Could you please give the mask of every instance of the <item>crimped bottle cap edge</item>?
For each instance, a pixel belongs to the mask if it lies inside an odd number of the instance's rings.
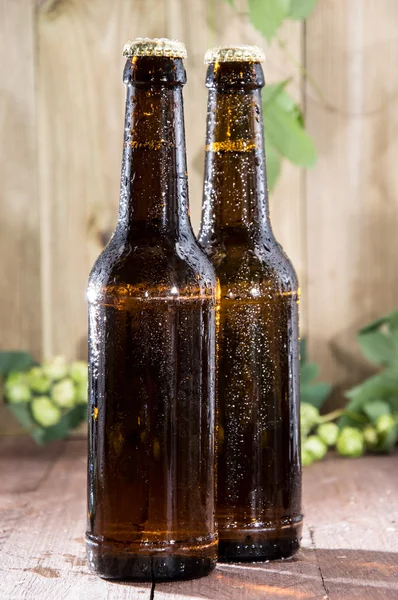
[[[123,56],[130,58],[137,56],[151,56],[158,57],[181,58],[187,58],[187,52],[184,44],[178,40],[165,38],[135,38],[137,39],[127,41],[123,48]]]
[[[264,52],[260,47],[253,45],[225,45],[221,46],[218,46],[208,49],[205,54],[204,59],[205,64],[225,62],[265,62],[266,58]]]

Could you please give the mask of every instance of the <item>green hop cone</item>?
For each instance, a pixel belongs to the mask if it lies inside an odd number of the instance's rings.
[[[312,405],[308,403],[301,403],[300,412],[301,427],[301,431],[302,437],[306,437],[318,422],[320,417],[318,409]]]
[[[20,403],[29,402],[31,398],[31,392],[27,383],[25,373],[14,371],[15,372],[10,372],[5,382],[5,395],[8,402],[17,404]]]
[[[367,449],[372,450],[376,448],[378,441],[378,437],[376,429],[371,425],[370,424],[365,426],[362,433],[364,438],[365,445]]]
[[[88,386],[87,381],[81,383],[76,386],[76,402],[79,404],[87,404],[88,400]]]
[[[327,452],[327,446],[321,438],[315,435],[312,435],[305,440],[303,446],[303,450],[310,453],[314,460],[322,460],[325,456]]]
[[[392,452],[397,442],[398,434],[398,429],[397,422],[393,415],[389,414],[383,414],[378,417],[375,425],[378,441],[377,447],[377,451],[382,452]]]
[[[78,384],[81,383],[85,383],[87,386],[88,374],[88,364],[84,361],[73,361],[70,366],[70,375],[74,382]]]
[[[377,418],[376,425],[376,430],[377,434],[382,435],[388,433],[396,427],[396,422],[394,418],[391,414],[382,414]]]
[[[310,452],[304,448],[302,448],[301,455],[302,466],[309,466],[314,462],[314,458],[311,452]]]
[[[16,384],[8,388],[7,393],[7,398],[8,402],[17,404],[18,403],[25,403],[30,401],[31,397],[31,393],[28,386],[23,384]]]
[[[56,424],[60,421],[61,417],[61,412],[59,408],[52,403],[49,397],[45,396],[38,396],[32,400],[31,409],[32,415],[37,424],[45,428],[50,427]]]
[[[68,366],[64,357],[58,356],[50,360],[44,362],[42,368],[45,376],[49,378],[52,381],[58,381],[65,378],[68,374]]]
[[[67,378],[54,384],[51,391],[51,398],[55,404],[63,408],[69,408],[74,406],[76,401],[76,392],[74,384],[71,378]]]
[[[337,450],[340,455],[348,457],[359,457],[363,455],[365,448],[365,443],[363,433],[358,429],[354,427],[344,427],[341,431],[337,440],[336,447]]]
[[[328,446],[333,446],[336,444],[339,433],[339,429],[337,424],[331,422],[329,423],[323,423],[318,427],[316,432],[319,438]]]
[[[28,371],[26,375],[27,382],[31,390],[39,394],[45,394],[50,388],[51,383],[49,379],[45,375],[43,371],[40,367],[34,367]]]
[[[16,384],[26,384],[26,374],[25,372],[17,371],[13,371],[8,374],[5,383],[6,390],[8,386],[12,386]]]

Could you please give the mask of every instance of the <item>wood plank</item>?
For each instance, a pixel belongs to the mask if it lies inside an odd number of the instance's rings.
[[[54,462],[65,448],[65,442],[60,441],[54,442],[45,446],[38,446],[28,434],[21,436],[11,436],[0,439],[0,496],[8,494],[20,494],[35,491]]]
[[[155,600],[195,598],[250,600],[259,598],[260,592],[269,600],[280,598],[327,598],[331,600],[343,600],[350,599],[373,600],[396,597],[398,588],[398,525],[398,508],[396,502],[398,495],[398,479],[391,479],[398,466],[398,455],[391,457],[366,457],[359,460],[346,460],[331,456],[325,461],[304,470],[304,502],[306,517],[306,530],[303,542],[303,548],[296,559],[266,564],[236,565],[218,565],[215,573],[201,581],[159,584],[155,588]]]
[[[194,581],[156,584],[154,600],[181,600],[205,598],[213,600],[256,600],[262,596],[270,600],[285,598],[344,600],[349,599],[373,600],[396,597],[398,590],[398,505],[398,480],[393,476],[398,466],[398,454],[391,457],[367,457],[357,460],[346,460],[333,457],[304,470],[304,499],[306,526],[303,548],[295,559],[281,562],[220,565],[209,577]],[[0,495],[1,516],[6,515],[0,522],[0,540],[3,546],[0,552],[0,598],[26,598],[81,600],[99,598],[150,600],[150,584],[116,584],[104,581],[90,574],[85,563],[84,547],[86,472],[86,442],[76,440],[63,443],[64,453],[54,460],[51,447],[47,447],[47,471],[35,485],[31,477],[31,490],[21,494],[18,490]],[[30,445],[28,441],[14,441],[6,444],[12,467],[14,456],[22,456],[21,479],[29,478],[29,473],[38,473],[45,461],[44,450]]]
[[[19,519],[12,519],[13,528],[5,540],[1,562],[2,575],[0,586],[1,597],[9,598],[27,597],[80,599],[87,598],[149,598],[150,585],[118,585],[103,581],[89,574],[85,563],[83,539],[85,504],[85,466],[86,442],[70,441],[63,444],[65,451],[55,463],[51,458],[51,447],[47,447],[48,457],[47,463],[50,468],[37,490],[23,494],[24,504],[20,509]],[[184,598],[236,598],[247,600],[258,598],[260,593],[267,593],[268,598],[320,598],[320,580],[313,554],[302,552],[298,560],[270,565],[219,565],[216,572],[208,578],[191,582],[156,585],[155,598],[169,596],[169,592]],[[27,439],[19,446],[30,452],[31,462],[24,464],[22,478],[30,471],[34,471],[43,459],[43,449],[30,446]],[[10,458],[18,454],[18,441],[14,440],[7,450]],[[285,571],[289,564],[288,579]]]
[[[363,375],[363,365],[354,341],[356,328],[396,307],[398,294],[396,233],[398,228],[398,180],[395,167],[398,155],[398,105],[396,101],[396,67],[398,60],[398,3],[394,0],[321,0],[306,27],[306,67],[321,88],[324,99],[320,99],[308,84],[306,120],[319,152],[318,166],[306,175],[307,201],[307,232],[309,323],[310,354],[321,362],[323,376],[338,384],[338,391],[361,379]]]
[[[0,440],[0,548],[4,545],[18,523],[29,511],[29,505],[26,493],[36,490],[46,477],[53,463],[65,447],[65,442],[53,443],[46,447],[38,447],[29,436],[20,436],[16,437],[10,436]]]
[[[356,599],[360,600],[398,597],[398,508],[397,504],[398,490],[398,481],[395,476],[398,466],[398,454],[389,457],[369,456],[359,460],[329,459],[304,470],[304,498],[306,513],[306,522],[309,527],[319,567],[330,600]]]
[[[160,36],[164,34],[165,20],[163,4],[156,0],[113,2],[105,0],[47,0],[38,4],[38,87],[40,175],[40,190],[43,218],[42,254],[45,297],[43,330],[45,356],[60,352],[71,358],[86,355],[86,311],[85,292],[89,271],[96,257],[116,225],[122,147],[125,91],[122,82],[124,60],[121,55],[124,41],[137,35]]]
[[[269,563],[232,564],[218,564],[215,571],[204,579],[187,582],[158,583],[155,587],[154,600],[183,600],[187,599],[232,600],[258,600],[263,597],[269,600],[289,600],[293,598],[299,600],[317,600],[326,597],[319,570],[315,553],[312,549],[302,549],[294,559]]]
[[[9,534],[2,548],[0,567],[0,598],[8,599],[73,600],[92,600],[100,598],[116,600],[149,600],[151,584],[138,584],[124,585],[107,582],[90,573],[86,565],[84,543],[86,504],[86,441],[71,441],[66,444],[67,450],[53,465],[50,471],[37,490],[23,495],[28,508],[18,521],[14,521],[14,528]],[[32,464],[37,460],[32,452]]]
[[[367,456],[359,460],[328,457],[327,460],[304,469],[304,504],[306,511],[306,523],[311,528],[315,528],[318,547],[357,549],[367,551],[391,551],[398,552],[398,507],[396,500],[398,496],[398,478],[394,476],[398,467],[398,453],[391,456]]]
[[[37,199],[36,162],[36,120],[35,85],[34,6],[30,0],[19,0],[15,2],[3,2],[0,6],[0,53],[3,58],[0,64],[0,198],[2,210],[0,230],[0,254],[2,258],[3,272],[0,281],[0,310],[1,350],[28,349],[38,357],[41,353],[41,334],[40,255],[39,251],[40,235],[40,217]],[[17,425],[16,421],[5,407],[0,404],[0,432]]]

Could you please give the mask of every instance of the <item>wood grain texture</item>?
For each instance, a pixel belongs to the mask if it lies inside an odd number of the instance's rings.
[[[398,197],[398,179],[395,165],[398,157],[398,115],[396,66],[398,61],[398,3],[394,0],[321,0],[306,27],[306,67],[322,89],[323,99],[308,84],[306,96],[306,120],[319,152],[318,166],[306,174],[308,305],[310,354],[321,361],[323,375],[344,388],[363,377],[363,363],[359,360],[355,340],[355,329],[397,307],[398,289],[397,261]]]
[[[55,442],[47,446],[38,446],[30,436],[24,435],[14,437],[13,436],[0,438],[0,468],[1,478],[0,493],[5,494],[23,494],[35,491],[46,476],[49,468],[61,453],[64,448],[64,443],[60,441]],[[32,454],[35,458],[32,462]]]
[[[24,464],[20,473],[22,487],[11,496],[0,487],[0,502],[7,519],[8,528],[6,538],[3,543],[1,557],[0,598],[7,600],[27,599],[32,600],[88,600],[102,598],[116,600],[149,600],[151,584],[133,585],[115,585],[90,574],[86,564],[84,542],[86,503],[86,442],[73,441],[62,445],[62,453],[58,458],[48,451],[46,473],[36,490],[26,492],[23,482],[24,476],[29,470],[29,465]],[[41,455],[40,451],[33,452],[28,444],[32,457],[30,468],[37,469],[36,462]]]
[[[316,600],[325,598],[326,594],[322,582],[315,552],[310,549],[304,549],[292,560],[269,563],[231,564],[218,564],[215,571],[204,579],[185,582],[160,583],[155,586],[155,600],[183,600],[190,599],[229,600],[258,600],[262,598],[269,600]]]
[[[94,261],[116,225],[123,132],[125,90],[122,81],[124,61],[121,55],[124,41],[137,35],[160,36],[164,34],[165,22],[164,3],[153,0],[127,0],[116,2],[104,0],[51,0],[38,4],[38,82],[40,181],[40,195],[42,208],[43,322],[44,355],[62,353],[69,357],[84,356],[86,351],[86,310],[85,291],[89,272]]]
[[[398,454],[387,457],[366,457],[355,461],[331,457],[304,470],[304,501],[306,525],[302,549],[294,560],[245,564],[219,564],[211,575],[201,580],[155,584],[153,600],[258,600],[262,598],[269,600],[367,600],[392,599],[398,597],[398,481],[396,477]],[[0,479],[0,598],[7,600],[95,600],[99,598],[115,600],[151,600],[150,584],[118,584],[104,581],[90,574],[85,561],[84,541],[86,498],[86,442],[74,440],[42,448],[33,445],[28,437],[0,443],[0,469],[6,476]],[[18,468],[18,478],[11,474]]]
[[[304,502],[307,524],[311,532],[312,544],[328,597],[332,600],[398,598],[398,480],[396,476],[398,465],[398,454],[390,457],[369,456],[360,460],[351,460],[330,458],[324,462],[315,464],[310,468],[304,470]]]
[[[15,2],[0,2],[0,103],[0,201],[1,211],[0,234],[0,253],[2,264],[2,274],[0,280],[0,350],[18,349],[29,350],[37,356],[41,354],[41,334],[40,256],[39,251],[40,227],[37,188],[35,69],[34,26],[34,7],[31,0],[19,0]],[[16,422],[0,402],[0,429],[15,428]]]

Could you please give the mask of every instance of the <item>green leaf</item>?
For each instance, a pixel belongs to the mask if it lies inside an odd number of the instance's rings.
[[[319,382],[321,383],[315,383],[311,385],[300,386],[300,393],[301,401],[312,405],[319,409],[323,405],[331,390],[331,386],[330,384]]]
[[[311,383],[311,381],[317,378],[319,374],[319,366],[314,363],[305,363],[300,366],[300,378],[301,386],[303,387]]]
[[[316,159],[316,151],[312,140],[298,121],[296,116],[288,112],[275,101],[268,102],[263,106],[264,120],[264,128],[267,138],[275,147],[280,154],[299,166],[307,167],[314,166]]]
[[[363,411],[372,423],[376,422],[379,416],[386,414],[391,414],[391,408],[389,403],[385,401],[376,399],[376,400],[368,402],[363,406]]]
[[[311,13],[315,7],[318,0],[290,0],[290,7],[288,16],[292,19],[298,19],[296,20],[306,19]]]
[[[44,428],[37,425],[33,419],[30,411],[29,404],[8,404],[7,406],[16,417],[21,424],[39,445],[41,445],[57,439],[64,439],[68,434],[70,430],[76,427],[87,418],[87,405],[78,405],[63,415],[60,421],[52,427]]]
[[[63,439],[67,437],[69,431],[69,427],[68,420],[65,414],[55,426],[44,428],[38,426],[33,430],[31,434],[35,441],[40,445],[53,441],[57,439]]]
[[[25,351],[4,351],[0,353],[0,376],[4,377],[7,374],[12,371],[24,371],[29,369],[34,363],[34,361],[30,353]]]
[[[393,412],[398,413],[398,388],[396,391],[396,395],[392,395],[388,397],[388,401]]]
[[[266,160],[267,178],[268,188],[271,192],[274,188],[279,176],[281,167],[281,159],[280,155],[269,140],[266,144]]]
[[[394,368],[387,368],[384,371],[373,376],[346,392],[345,396],[350,400],[346,408],[347,413],[360,413],[364,414],[364,406],[370,403],[381,400],[389,403],[394,411],[398,398],[398,369]],[[353,419],[348,415],[344,415],[339,422],[340,426],[353,425]]]
[[[278,83],[269,85],[264,88],[263,95],[263,111],[272,110],[272,105],[275,104],[280,108],[280,110],[293,118],[302,130],[303,128],[303,116],[299,107],[293,99],[285,90],[286,87],[290,80],[288,79]],[[267,171],[269,190],[273,189],[279,175],[281,166],[281,156],[275,145],[267,134],[266,128],[266,145],[267,167]]]
[[[387,316],[376,320],[360,330],[357,337],[359,345],[365,357],[372,363],[378,365],[387,365],[398,364],[398,311],[395,311]]]
[[[70,430],[78,426],[87,416],[87,406],[79,405],[64,414],[60,421],[54,426],[46,428],[42,428],[38,427],[32,431],[32,435],[38,444],[44,444],[57,439],[62,439],[66,438]]]
[[[398,329],[398,310],[393,311],[393,312],[386,316],[379,318],[360,329],[359,334],[362,334],[377,330],[383,325],[387,324],[393,329]]]
[[[262,93],[263,109],[270,103],[275,102],[286,112],[290,114],[304,127],[303,115],[300,107],[292,97],[286,90],[286,86],[290,83],[291,79],[287,79],[274,84],[267,84],[264,88]]]
[[[392,336],[391,333],[384,333],[380,331],[374,331],[363,334],[358,334],[358,342],[362,352],[369,362],[378,365],[387,365],[398,361],[398,337]]]
[[[254,27],[264,35],[268,42],[270,41],[284,20],[288,15],[290,7],[290,0],[249,0],[248,3],[249,14],[250,20]]]
[[[331,390],[331,384],[321,382],[311,383],[319,374],[319,367],[315,364],[307,362],[306,338],[302,338],[300,341],[300,398],[302,403],[310,404],[318,409],[323,405]]]
[[[382,453],[390,453],[393,451],[398,440],[398,428],[394,427],[384,435],[379,443],[376,448],[375,451]]]
[[[304,118],[300,107],[297,103],[286,91],[282,90],[280,94],[277,95],[276,101],[280,107],[295,118],[300,125],[304,128]]]
[[[394,311],[387,316],[387,320],[392,330],[398,330],[398,309]]]
[[[351,400],[350,404],[352,404],[351,408],[355,411],[369,401],[381,398],[387,398],[391,396],[397,396],[398,392],[398,370],[393,368],[389,368],[369,378],[362,383],[347,391],[345,395]]]
[[[290,81],[291,80],[287,79],[280,82],[273,84],[268,84],[263,88],[262,95],[262,100],[263,110],[269,103],[273,102],[283,93],[285,88]]]
[[[68,421],[69,429],[73,429],[80,425],[83,421],[87,419],[87,415],[88,409],[87,404],[81,404],[76,406],[65,415]]]
[[[29,403],[21,403],[17,404],[7,404],[8,409],[12,412],[24,429],[26,429],[27,433],[31,433],[37,426],[33,420],[30,412]]]
[[[234,4],[235,0],[226,0],[226,1],[230,6],[234,7]]]

